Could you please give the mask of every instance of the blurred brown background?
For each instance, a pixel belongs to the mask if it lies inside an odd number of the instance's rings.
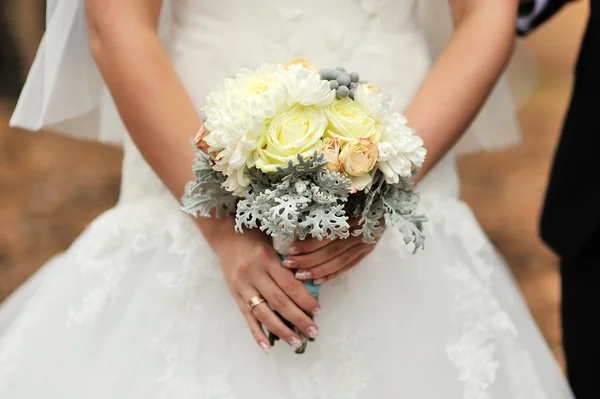
[[[43,30],[44,0],[0,0],[0,147],[0,302],[50,257],[66,248],[95,216],[113,205],[119,196],[121,151],[116,148],[73,140],[50,133],[32,133],[8,129],[8,121],[16,96],[32,61]],[[493,154],[476,154],[461,158],[460,165],[463,180],[463,197],[473,208],[484,228],[508,261],[535,317],[558,358],[562,361],[559,321],[559,281],[556,258],[537,238],[537,222],[551,159],[569,98],[574,63],[587,14],[587,0],[562,11],[558,17],[525,40],[525,45],[536,57],[538,80],[533,94],[518,112],[525,141],[519,147]]]

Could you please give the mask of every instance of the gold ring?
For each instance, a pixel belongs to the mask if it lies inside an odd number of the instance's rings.
[[[247,302],[247,306],[250,311],[252,311],[254,307],[258,306],[259,305],[265,301],[264,297],[260,296],[262,295],[258,295],[253,297]]]

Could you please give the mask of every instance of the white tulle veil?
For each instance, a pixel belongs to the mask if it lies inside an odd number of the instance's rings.
[[[47,0],[46,29],[35,59],[10,122],[10,126],[33,130],[47,129],[78,138],[98,141],[110,144],[121,145],[126,131],[121,122],[111,97],[96,66],[88,46],[87,24],[85,10],[85,2],[81,0]],[[170,0],[165,0],[159,24],[159,34],[163,37],[168,36],[170,19]]]
[[[47,0],[47,29],[11,121],[11,125],[31,130],[49,129],[80,138],[96,140],[107,143],[120,144],[125,133],[109,94],[96,67],[88,47],[84,1],[80,0]],[[520,132],[516,117],[516,105],[529,95],[532,87],[532,64],[527,52],[520,47],[507,75],[502,77],[485,105],[467,133],[463,137],[457,146],[458,153],[497,149],[520,142]],[[448,2],[444,0],[417,0],[416,4],[421,22],[425,29],[434,57],[438,55],[452,34],[452,21]],[[165,0],[158,31],[162,35],[168,35],[170,16],[169,0]]]
[[[499,80],[492,93],[469,129],[456,146],[457,153],[462,154],[484,150],[491,151],[501,149],[521,142],[521,134],[516,115],[519,106],[527,100],[533,90],[536,80],[537,70],[535,59],[522,42],[517,41],[515,53],[506,72]],[[430,47],[435,58],[439,55],[450,38],[452,34],[453,27],[449,2],[445,0],[417,0],[417,4],[420,21],[424,27]]]

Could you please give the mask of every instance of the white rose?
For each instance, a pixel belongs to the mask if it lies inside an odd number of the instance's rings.
[[[327,126],[327,120],[322,110],[300,105],[296,105],[288,110],[281,112],[271,119],[267,127],[266,131],[258,141],[258,146],[255,156],[255,166],[266,173],[273,172],[279,167],[286,167],[290,160],[294,162],[299,154],[305,158],[313,156],[315,152],[320,152],[322,147],[322,138]]]
[[[374,143],[378,143],[382,132],[382,127],[364,107],[351,99],[345,99],[337,100],[324,109],[329,122],[329,126],[326,135],[327,137],[336,138],[344,142],[351,142],[363,138],[368,139]]]

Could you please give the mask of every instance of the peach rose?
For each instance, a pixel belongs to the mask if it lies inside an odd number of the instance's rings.
[[[369,93],[379,93],[381,92],[379,88],[373,84],[371,83],[364,83],[357,85]]]
[[[204,140],[204,138],[208,135],[209,131],[205,128],[205,124],[202,124],[201,127],[197,133],[194,140],[194,145],[201,151],[205,154],[209,155],[209,147]]]
[[[322,152],[325,158],[328,162],[327,166],[326,164],[327,169],[333,172],[338,172],[341,170],[341,166],[339,157],[340,153],[340,139],[325,138],[323,141],[323,145]]]
[[[288,69],[289,67],[293,65],[300,64],[305,68],[309,69],[318,70],[318,68],[305,58],[296,58],[284,65],[284,68]]]
[[[352,182],[351,190],[354,192],[365,189],[372,182],[372,172],[378,160],[379,151],[376,145],[371,141],[367,139],[361,139],[348,143],[342,149],[339,157],[341,164],[342,170],[348,175]]]

